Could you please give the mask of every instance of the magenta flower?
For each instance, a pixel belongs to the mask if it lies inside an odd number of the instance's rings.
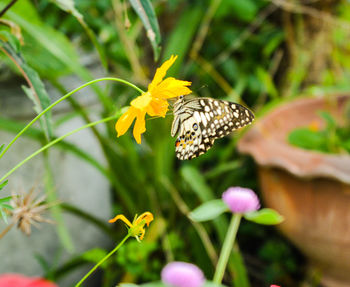
[[[259,200],[257,196],[254,192],[253,190],[247,188],[237,187],[230,187],[223,193],[222,198],[223,200],[232,212],[237,213],[245,213],[258,210],[260,208],[260,204]]]
[[[202,286],[205,282],[205,278],[203,272],[195,265],[190,263],[180,262],[171,262],[164,267],[161,273],[161,276],[163,283],[175,287],[198,287]]]
[[[29,277],[19,274],[1,274],[0,277],[0,287],[57,287],[57,285],[51,282],[41,278],[37,277]]]

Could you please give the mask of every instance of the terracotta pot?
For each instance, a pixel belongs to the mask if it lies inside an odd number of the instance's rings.
[[[350,97],[342,95],[323,98],[304,98],[280,106],[259,120],[244,136],[238,144],[238,149],[242,152],[252,155],[259,165],[259,178],[263,197],[267,206],[275,209],[285,216],[285,222],[279,226],[282,232],[309,258],[312,265],[322,272],[322,283],[326,286],[338,287],[343,286],[350,286],[350,155],[334,155],[305,150],[289,145],[287,141],[288,133],[298,127],[304,127],[316,122],[322,127],[323,122],[316,112],[320,110],[327,110],[340,120],[346,102]]]

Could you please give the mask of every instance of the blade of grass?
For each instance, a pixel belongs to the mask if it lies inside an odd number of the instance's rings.
[[[147,36],[152,46],[153,51],[154,55],[154,60],[156,61],[158,60],[161,48],[160,49],[161,36],[158,22],[152,5],[149,0],[128,0],[141,20],[146,30]]]
[[[198,26],[202,16],[202,10],[196,6],[186,10],[178,21],[174,30],[170,36],[165,46],[163,57],[163,62],[168,59],[169,59],[172,54],[178,55],[178,59],[173,65],[171,69],[166,75],[173,76],[178,75],[180,68],[189,49],[192,43],[195,32]]]
[[[19,50],[16,49],[19,47],[19,42],[15,47],[11,43],[18,41],[15,37],[7,33],[8,40],[11,37],[11,41],[6,42],[0,39],[0,48],[11,60],[17,67],[25,79],[30,88],[23,86],[22,87],[27,96],[33,101],[34,105],[34,109],[38,114],[50,105],[50,99],[46,91],[45,87],[38,74],[38,73],[29,66],[21,55]],[[52,135],[51,117],[51,113],[48,111],[40,121],[41,126],[45,133],[46,138],[49,139]],[[2,33],[3,36],[7,34]]]

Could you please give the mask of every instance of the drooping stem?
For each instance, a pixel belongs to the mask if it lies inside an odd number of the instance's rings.
[[[236,236],[242,216],[241,214],[234,214],[232,217],[222,248],[219,259],[214,276],[213,281],[215,283],[220,284],[222,281],[225,271],[229,257],[231,253]]]
[[[84,84],[70,92],[65,95],[55,102],[53,103],[36,116],[27,126],[22,129],[6,147],[1,153],[0,155],[0,159],[6,152],[21,135],[38,120],[38,119],[55,106],[75,93],[83,88],[95,83],[102,81],[107,81],[107,80],[120,82],[129,86],[137,90],[137,91],[141,93],[145,92],[133,84],[125,80],[117,78],[106,77],[106,78],[95,79]]]
[[[57,143],[61,141],[65,138],[79,131],[104,122],[117,119],[120,115],[119,114],[114,116],[113,116],[102,119],[85,125],[78,128],[54,140],[50,142],[30,155],[5,174],[0,180],[1,183],[3,181],[11,174],[25,163],[40,153]]]
[[[128,233],[120,243],[109,253],[101,260],[85,275],[75,286],[75,287],[79,287],[98,267],[102,264],[111,256],[118,250],[131,235]]]

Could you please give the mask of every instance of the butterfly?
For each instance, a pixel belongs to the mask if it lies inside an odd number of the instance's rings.
[[[175,150],[177,158],[181,160],[193,159],[207,152],[213,145],[215,140],[225,136],[235,130],[243,127],[251,123],[254,119],[254,114],[247,108],[239,104],[223,100],[219,100],[210,98],[191,98],[180,96],[174,104],[173,109],[174,117],[171,130],[171,136],[173,137],[178,134],[175,144]]]

